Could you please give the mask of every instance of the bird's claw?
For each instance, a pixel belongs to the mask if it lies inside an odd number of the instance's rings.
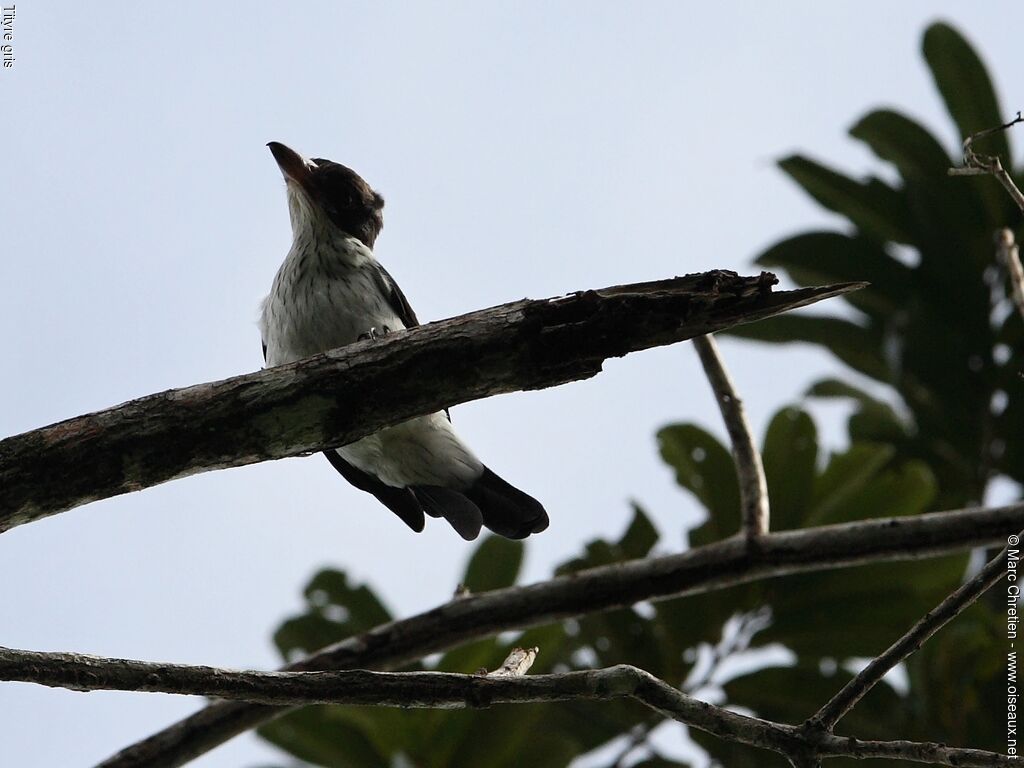
[[[357,341],[374,340],[380,337],[387,335],[391,332],[388,326],[382,326],[381,331],[378,331],[375,327],[371,327],[369,330],[359,335]]]

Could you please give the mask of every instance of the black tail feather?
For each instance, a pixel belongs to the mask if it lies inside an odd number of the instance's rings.
[[[476,504],[460,492],[437,486],[414,486],[410,489],[422,504],[425,511],[432,516],[445,518],[462,538],[468,541],[476,539],[480,532],[483,522],[482,513]]]
[[[512,539],[521,539],[548,528],[549,519],[543,506],[534,498],[514,487],[485,467],[482,475],[469,488],[462,491],[436,486],[417,486],[402,488],[386,485],[375,477],[349,464],[335,451],[327,451],[323,453],[337,471],[354,486],[373,495],[394,513],[414,531],[421,532],[425,525],[424,513],[446,519],[461,537],[467,540],[475,539],[484,525],[496,534]]]
[[[549,519],[544,507],[535,499],[507,482],[485,467],[482,476],[468,489],[464,493],[481,511],[484,525],[493,532],[510,539],[522,539],[533,533],[539,533],[548,527]]]

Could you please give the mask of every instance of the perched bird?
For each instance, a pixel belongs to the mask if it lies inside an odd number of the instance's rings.
[[[294,241],[263,304],[260,323],[266,365],[276,366],[357,341],[420,324],[403,293],[374,255],[372,248],[382,228],[383,198],[351,169],[326,159],[306,159],[282,144],[273,141],[268,145],[284,177]],[[457,436],[445,411],[440,411],[387,428],[324,454],[333,466],[354,486],[373,495],[418,533],[424,526],[424,514],[445,518],[464,539],[475,539],[483,525],[504,537],[519,539],[546,529],[549,519],[542,505],[489,470]]]

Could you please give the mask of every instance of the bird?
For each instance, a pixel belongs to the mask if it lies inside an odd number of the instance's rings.
[[[383,226],[383,199],[355,170],[323,158],[308,159],[278,141],[267,144],[284,178],[292,235],[291,246],[262,305],[259,323],[266,367],[281,365],[341,346],[417,326],[419,322],[403,291],[374,255],[374,246]],[[511,485],[482,463],[454,430],[447,411],[439,411],[397,424],[324,453],[330,463],[351,485],[376,497],[416,533],[425,528],[425,515],[445,519],[462,538],[473,541],[484,527],[508,539],[521,539],[548,528],[547,510],[535,498]]]

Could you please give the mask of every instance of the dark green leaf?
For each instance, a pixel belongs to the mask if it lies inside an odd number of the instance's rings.
[[[365,585],[351,586],[345,572],[332,569],[324,569],[315,575],[304,591],[306,597],[311,606],[319,608],[329,605],[341,606],[346,610],[348,623],[353,632],[367,630],[391,620],[392,616],[373,591]]]
[[[671,641],[676,652],[680,654],[687,649],[696,647],[701,643],[715,644],[721,639],[723,626],[727,620],[739,612],[756,608],[764,604],[756,585],[741,585],[726,590],[702,593],[659,602],[655,604],[658,622]]]
[[[304,591],[307,602],[307,612],[284,622],[274,635],[275,643],[284,658],[290,660],[350,636],[390,621],[391,615],[372,591],[364,585],[354,587],[349,584],[347,575],[341,571],[326,568],[315,575]]]
[[[851,415],[848,421],[848,432],[851,440],[859,442],[886,442],[896,445],[901,445],[907,442],[909,435],[906,425],[902,422],[888,406],[880,405],[878,406],[866,406]]]
[[[483,540],[473,554],[467,566],[462,584],[474,593],[511,586],[515,583],[520,570],[523,556],[523,543],[488,534]]]
[[[644,510],[634,501],[632,505],[634,515],[632,521],[618,544],[620,550],[625,558],[634,559],[646,557],[660,537]]]
[[[435,668],[439,671],[466,674],[474,674],[482,669],[491,670],[497,668],[505,659],[509,650],[505,644],[499,643],[494,637],[481,640],[457,647],[445,653],[437,663]]]
[[[273,638],[275,644],[285,661],[292,661],[312,653],[319,649],[344,639],[351,634],[344,624],[330,620],[319,613],[309,613],[284,621],[275,632]]]
[[[598,566],[611,564],[621,560],[617,546],[602,540],[592,540],[586,544],[585,551],[582,556],[561,564],[556,569],[556,575],[563,575]]]
[[[842,669],[831,675],[823,674],[816,665],[789,667],[769,667],[735,679],[724,685],[729,703],[749,708],[762,717],[780,722],[799,723],[814,713],[818,706],[827,701],[853,676]],[[836,732],[854,734],[859,738],[901,738],[900,723],[906,720],[906,705],[889,685],[882,683],[870,690],[862,702],[843,719]]]
[[[413,764],[427,763],[433,768],[477,768],[482,765],[491,768],[515,768],[522,765],[536,765],[542,768],[563,768],[582,751],[572,731],[553,727],[567,703],[515,707],[505,706],[483,710],[447,713],[447,717],[471,721],[466,725],[460,725],[457,731],[468,735],[458,742],[450,757],[443,762],[438,761],[433,754],[421,753],[421,760]],[[621,723],[615,722],[607,733],[607,739],[613,738]],[[446,736],[443,730],[437,735],[442,739]]]
[[[641,616],[633,609],[621,609],[588,616],[579,619],[581,642],[594,649],[597,659],[595,663],[585,665],[601,667],[624,663],[629,663],[650,670],[663,670],[670,659],[666,659],[663,654],[674,655],[673,643],[662,643],[656,626]]]
[[[868,519],[875,517],[893,517],[917,514],[927,511],[936,494],[937,485],[934,473],[923,461],[908,461],[893,464],[880,472],[857,493],[848,494],[837,504],[830,507],[820,519],[821,524],[828,524]]]
[[[765,439],[762,454],[771,508],[771,529],[785,530],[801,527],[812,499],[818,450],[816,429],[812,420],[806,413],[796,408],[784,408],[771,419]]]
[[[899,113],[889,110],[878,110],[868,114],[851,128],[851,135],[865,142],[882,159],[893,164],[904,180],[912,217],[907,226],[915,233],[913,242],[922,254],[922,265],[937,265],[937,255],[949,253],[959,258],[972,226],[987,219],[985,196],[978,193],[985,189],[966,179],[949,177],[947,172],[953,163],[936,138],[920,124]],[[947,269],[955,265],[947,264]]]
[[[849,218],[861,231],[877,240],[893,240],[899,242],[912,242],[912,233],[908,228],[909,218],[906,200],[900,191],[893,189],[879,179],[873,178],[865,182],[859,182],[801,155],[794,155],[779,161],[780,168],[787,173],[817,201],[826,208]]]
[[[380,753],[365,732],[363,725],[351,722],[346,718],[352,708],[321,706],[310,706],[291,712],[260,727],[258,732],[261,737],[305,761],[329,768],[390,768],[390,750],[384,754]]]
[[[959,131],[962,139],[982,130],[1000,125],[1006,121],[987,70],[980,58],[964,37],[950,25],[939,22],[931,25],[925,32],[922,48],[936,85]],[[1011,166],[1006,132],[1000,132],[978,142],[977,150],[1001,156],[1006,166]]]
[[[784,577],[765,584],[765,598],[772,608],[772,624],[757,636],[760,643],[778,642],[793,650],[801,660],[810,663],[826,657],[844,660],[853,657],[873,657],[885,649],[904,631],[935,605],[958,584],[965,562],[963,557],[904,563],[883,563],[846,570]]]
[[[774,752],[723,739],[695,728],[689,728],[689,735],[695,742],[707,751],[712,760],[711,768],[791,768],[790,762]]]
[[[809,397],[832,398],[848,398],[858,403],[860,407],[849,419],[848,426],[851,442],[887,442],[896,445],[904,445],[910,440],[909,427],[890,405],[877,399],[863,390],[846,382],[831,378],[827,378],[814,383],[805,394]]]
[[[850,135],[866,143],[879,158],[894,165],[904,180],[929,180],[937,175],[945,173],[952,164],[952,160],[933,135],[920,124],[893,110],[875,110],[860,119],[850,130]]]
[[[879,405],[881,402],[863,390],[847,382],[833,378],[826,378],[817,381],[808,388],[805,394],[810,397],[831,398],[847,398],[855,400],[862,404],[869,405]]]
[[[883,467],[893,459],[895,451],[891,445],[862,443],[852,445],[847,451],[832,455],[822,475],[816,480],[814,494],[814,508],[807,523],[818,525],[823,521],[832,519],[835,509],[846,503],[847,499],[861,492]]]
[[[662,458],[675,470],[677,483],[690,491],[703,503],[709,514],[708,521],[690,533],[690,544],[695,546],[728,537],[739,530],[740,522],[739,490],[735,467],[731,454],[716,438],[698,427],[688,424],[666,426],[657,433]]]
[[[885,382],[890,378],[889,368],[881,352],[881,339],[876,332],[850,321],[826,316],[786,314],[729,329],[728,333],[744,338],[775,343],[804,342],[822,346],[851,367],[872,378]]]
[[[859,309],[868,313],[892,313],[903,306],[911,289],[912,271],[889,255],[881,246],[864,238],[829,232],[809,232],[781,241],[770,248],[757,258],[755,263],[765,268],[783,268],[797,284],[808,286],[851,281],[867,281],[872,284],[864,289],[848,294],[844,298]]]
[[[1006,694],[1006,657],[1004,653],[993,653],[994,648],[1005,648],[1005,613],[1000,617],[988,603],[980,602],[973,605],[929,641],[909,659],[906,666],[914,694],[920,698],[916,728],[909,733],[910,737],[922,740],[940,739],[952,743],[969,743],[974,747],[996,751],[1005,748],[1006,724],[991,716],[991,702]]]

